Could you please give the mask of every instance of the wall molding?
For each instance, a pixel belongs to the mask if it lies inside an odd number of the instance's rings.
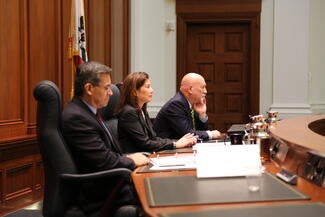
[[[148,104],[147,109],[147,110],[149,114],[150,118],[155,118],[162,107],[165,103],[166,102],[160,102],[158,103],[154,103]]]
[[[311,106],[311,109],[314,115],[315,114],[325,114],[325,102],[320,102],[322,103],[315,103],[313,104],[312,102]]]
[[[270,110],[274,110],[279,112],[279,116],[280,118],[281,119],[298,116],[303,115],[309,115],[313,113],[312,110],[311,106],[310,104],[300,103],[275,103],[270,106]]]

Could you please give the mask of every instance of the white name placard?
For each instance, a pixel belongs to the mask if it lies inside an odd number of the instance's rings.
[[[197,144],[196,151],[197,175],[198,178],[220,177],[241,176],[245,176],[249,174],[255,174],[261,172],[260,149],[260,145],[255,144],[245,145],[220,145],[210,146]]]

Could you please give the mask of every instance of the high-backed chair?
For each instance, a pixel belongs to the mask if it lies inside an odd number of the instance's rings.
[[[131,171],[125,168],[121,168],[91,173],[83,174],[78,173],[77,168],[63,137],[61,131],[61,115],[62,109],[60,92],[56,85],[50,81],[44,80],[37,84],[34,89],[34,96],[37,101],[37,134],[40,151],[43,161],[45,177],[43,208],[42,212],[44,217],[71,217],[102,216],[107,210],[104,208],[109,207],[109,199],[104,204],[94,204],[94,212],[86,215],[82,210],[78,202],[78,197],[81,187],[86,183],[95,181],[100,179],[104,181],[111,178],[124,178],[129,181],[130,177]],[[137,216],[137,209],[133,206],[123,206],[115,212],[114,217]],[[107,198],[112,199],[109,194]]]

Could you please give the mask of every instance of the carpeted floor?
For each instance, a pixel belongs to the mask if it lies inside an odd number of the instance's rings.
[[[42,217],[42,203],[40,202],[34,204],[16,211],[8,214],[6,215],[3,216],[5,217]]]

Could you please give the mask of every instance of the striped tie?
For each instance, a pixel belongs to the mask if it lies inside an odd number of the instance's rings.
[[[192,122],[193,130],[196,130],[195,123],[195,118],[194,111],[192,108],[191,113]]]

